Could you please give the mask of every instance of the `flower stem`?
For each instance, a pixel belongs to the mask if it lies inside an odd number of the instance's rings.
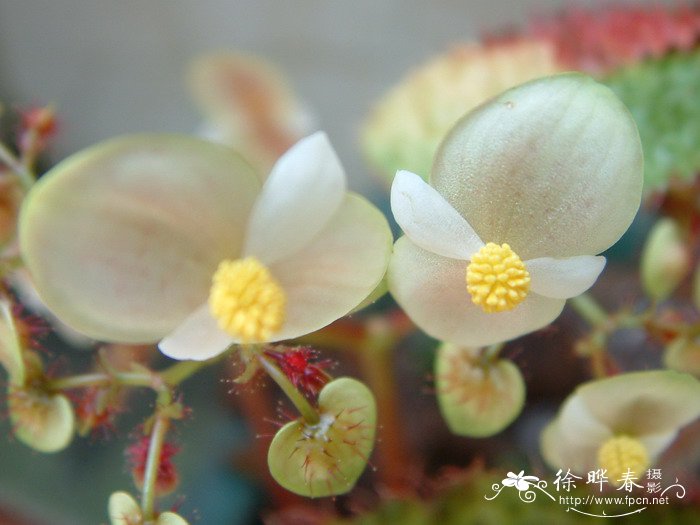
[[[0,162],[4,163],[18,178],[20,183],[25,191],[28,191],[37,180],[31,171],[21,163],[4,143],[0,142]]]
[[[570,300],[570,304],[587,322],[593,326],[597,326],[601,325],[607,321],[609,316],[593,297],[586,293],[585,293],[571,299]]]
[[[168,417],[164,415],[159,411],[156,416],[151,432],[151,436],[146,464],[142,491],[141,506],[145,521],[154,519],[155,488],[160,466],[160,460],[165,437],[169,429],[170,421]]]
[[[495,361],[506,344],[501,342],[489,346],[483,349],[480,355],[482,362],[487,363]]]
[[[222,359],[227,353],[223,353],[218,356],[208,360],[202,361],[181,361],[171,366],[159,374],[163,381],[167,384],[173,386],[177,386],[183,381],[203,368],[216,363]]]
[[[91,373],[89,374],[84,374],[51,379],[47,383],[47,387],[52,391],[76,389],[77,388],[85,388],[95,386],[106,386],[112,383],[115,378],[109,374],[103,373]]]
[[[377,444],[382,481],[390,487],[395,488],[401,487],[406,482],[406,467],[410,457],[406,440],[406,432],[401,416],[402,410],[397,397],[398,392],[394,369],[394,349],[399,341],[411,327],[396,327],[393,320],[378,316],[367,320],[365,338],[354,348],[358,355],[363,374],[376,398],[378,415],[381,419],[382,435]]]
[[[307,423],[313,425],[320,421],[319,415],[317,411],[279,368],[270,360],[261,354],[257,354],[257,359],[270,377],[274,380],[297,409]]]
[[[161,391],[164,385],[175,387],[201,369],[220,360],[221,356],[205,361],[185,361],[179,362],[160,372],[120,372],[110,368],[105,372],[96,372],[47,380],[46,386],[51,390],[66,390],[96,386],[107,386],[115,383],[123,386],[142,387],[151,388],[157,392]]]

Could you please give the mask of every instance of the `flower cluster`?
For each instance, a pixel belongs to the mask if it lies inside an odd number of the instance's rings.
[[[206,361],[235,346],[246,366],[241,383],[262,370],[276,381],[302,415],[278,431],[267,452],[271,475],[285,488],[305,496],[337,495],[349,491],[362,473],[375,442],[377,407],[370,389],[352,378],[333,379],[312,348],[270,346],[316,332],[388,290],[417,326],[442,342],[436,365],[440,407],[452,431],[469,436],[493,435],[515,419],[525,403],[525,384],[516,365],[478,347],[504,342],[545,326],[558,317],[566,301],[591,287],[606,264],[601,254],[624,234],[639,208],[643,183],[642,152],[635,122],[613,91],[580,74],[563,74],[534,80],[505,92],[460,119],[439,145],[430,173],[397,172],[391,188],[391,210],[405,235],[394,243],[385,217],[365,199],[348,191],[344,170],[326,135],[319,132],[301,140],[279,157],[266,177],[228,147],[189,137],[157,134],[120,137],[92,147],[61,162],[31,189],[22,207],[19,234],[23,259],[41,296],[50,309],[71,328],[98,340],[123,343],[156,343],[164,354],[177,360]],[[156,450],[161,452],[153,491],[168,492],[178,480],[170,457],[178,450],[155,435],[142,438],[128,450],[136,485],[142,485],[146,461]],[[658,450],[632,436],[610,433],[611,442],[600,447],[600,460],[612,470],[623,447],[646,466]],[[116,493],[109,505],[114,523],[153,513],[152,501],[140,509],[126,493]],[[558,422],[548,432],[546,452],[554,464],[567,442]],[[146,373],[145,383],[167,399],[171,394],[166,373],[156,382]],[[0,354],[17,383],[16,352]],[[107,371],[100,388],[120,379]],[[686,411],[672,428],[694,415]],[[561,419],[569,419],[566,404]]]

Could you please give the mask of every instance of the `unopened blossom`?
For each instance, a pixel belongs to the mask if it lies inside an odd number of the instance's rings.
[[[155,525],[188,525],[188,522],[178,514],[171,511],[167,511],[159,514],[152,520],[144,520],[143,512],[136,500],[129,494],[123,491],[118,491],[111,494],[108,503],[108,511],[111,525],[141,525],[148,523]]]
[[[237,52],[221,52],[200,56],[189,65],[188,84],[194,101],[206,119],[200,129],[202,136],[232,147],[243,154],[256,167],[266,174],[280,156],[311,129],[312,117],[296,95],[289,80],[277,66],[261,57]]]
[[[597,255],[609,247],[627,230],[640,204],[642,184],[642,153],[636,127],[628,111],[609,89],[582,75],[566,74],[536,80],[506,92],[464,117],[449,133],[436,154],[429,185],[419,176],[403,170],[396,175],[391,192],[392,212],[406,235],[396,242],[388,273],[389,289],[403,309],[425,332],[444,341],[467,346],[482,346],[513,338],[547,325],[560,314],[566,299],[581,294],[593,284],[605,265],[605,258]]]
[[[654,464],[662,453],[675,439],[680,429],[700,417],[700,381],[689,375],[667,370],[629,373],[583,384],[565,401],[555,419],[543,431],[541,442],[542,453],[548,464],[555,469],[567,469],[580,474],[599,469],[605,470],[609,483],[617,485],[628,469],[639,477],[648,468]]]
[[[28,446],[41,452],[50,453],[60,451],[69,445],[75,433],[75,415],[72,405],[66,396],[49,388],[41,360],[35,349],[31,348],[32,327],[26,324],[5,298],[0,298],[0,369],[4,369],[7,374],[7,408],[15,437]]]
[[[202,360],[218,355],[234,343],[264,343],[298,337],[319,329],[348,313],[372,292],[383,277],[391,248],[391,235],[384,217],[363,198],[347,192],[344,170],[324,133],[317,133],[300,141],[280,158],[265,181],[232,149],[188,137],[165,135],[140,135],[117,138],[77,154],[52,169],[31,191],[22,210],[20,225],[21,252],[44,302],[68,325],[95,339],[131,343],[160,342],[160,349],[172,358]]]

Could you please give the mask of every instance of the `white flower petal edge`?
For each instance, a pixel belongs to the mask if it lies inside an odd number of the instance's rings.
[[[639,437],[640,442],[645,446],[651,462],[654,463],[671,444],[675,440],[678,435],[678,431],[676,430],[654,435],[645,435]]]
[[[396,221],[408,237],[417,245],[424,249],[445,257],[466,260],[483,247],[484,243],[464,218],[433,188],[417,175],[408,171],[398,171],[391,188],[391,208]]]
[[[313,332],[344,316],[366,299],[382,281],[390,258],[393,238],[385,217],[377,209],[361,196],[349,192],[340,208],[317,237],[300,252],[270,267],[271,272],[280,283],[287,296],[287,318],[280,332],[275,334],[274,341],[294,338]]]
[[[600,443],[596,443],[578,444],[572,445],[563,434],[560,421],[556,420],[547,425],[542,432],[541,437],[541,450],[543,457],[548,465],[555,469],[571,469],[572,472],[578,473],[585,472],[594,468],[597,462],[597,453]]]
[[[557,454],[561,456],[563,462],[554,463],[553,466],[571,468],[578,473],[594,468],[597,462],[597,455],[600,445],[613,436],[613,431],[594,417],[579,396],[573,396],[566,401],[561,410],[561,414],[552,425],[557,425],[558,441],[556,445]]]
[[[388,271],[389,288],[394,298],[421,329],[437,339],[467,346],[483,346],[511,339],[546,326],[561,313],[566,300],[548,298],[531,292],[525,300],[513,310],[496,314],[486,313],[472,303],[471,297],[466,289],[466,262],[444,257],[423,249],[413,243],[408,237],[404,236],[396,242]]]
[[[609,88],[579,73],[566,73],[532,81],[507,91],[465,116],[449,133],[436,153],[430,179],[431,185],[453,205],[486,242],[507,242],[523,260],[546,256],[559,257],[601,253],[619,239],[628,228],[639,207],[643,182],[643,153],[635,122],[628,110]]]
[[[700,416],[700,382],[688,374],[682,374],[666,370],[632,372],[604,379],[592,381],[581,386],[565,401],[558,415],[543,431],[541,442],[542,455],[553,468],[570,468],[578,472],[583,472],[596,466],[598,450],[611,436],[626,435],[638,440],[644,445],[652,463],[657,459],[676,437],[680,429]]]
[[[320,232],[342,203],[346,190],[345,174],[338,158],[325,133],[318,132],[301,140],[289,150],[277,161],[263,187],[254,206],[249,221],[244,256],[253,255],[268,266],[299,251]]]
[[[211,314],[207,303],[200,307],[172,332],[159,342],[158,346],[162,353],[174,359],[203,361],[219,355],[234,343],[234,339],[219,328],[216,320]]]
[[[524,263],[531,278],[531,291],[550,298],[564,299],[577,296],[584,292],[593,285],[604,268],[606,261],[605,257],[584,255],[560,259],[547,257],[529,260]]]
[[[252,168],[230,148],[185,136],[153,134],[120,137],[95,145],[68,158],[49,171],[31,190],[22,206],[19,231],[23,258],[43,301],[62,321],[75,330],[98,340],[131,343],[155,343],[178,326],[192,311],[205,301],[213,272],[222,259],[235,257],[243,246],[246,222],[259,191],[260,184]]]
[[[578,388],[575,395],[581,398],[593,416],[611,428],[633,433],[639,437],[646,434],[655,435],[681,428],[700,417],[700,381],[690,375],[666,370],[655,370],[628,373],[585,384]]]

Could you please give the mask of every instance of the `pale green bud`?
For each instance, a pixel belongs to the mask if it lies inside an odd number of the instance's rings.
[[[487,437],[498,433],[510,424],[520,413],[524,404],[526,389],[524,381],[518,368],[510,360],[488,358],[482,355],[479,349],[466,348],[444,343],[438,350],[435,369],[437,396],[441,412],[451,431],[459,435],[474,437]]]
[[[144,521],[141,508],[135,499],[129,494],[123,491],[119,491],[112,494],[109,498],[108,509],[111,525],[144,525]],[[176,513],[167,511],[159,514],[155,521],[147,521],[154,525],[188,525],[187,521]]]
[[[668,218],[661,218],[653,227],[646,241],[642,255],[640,268],[642,285],[646,294],[651,298],[660,301],[667,299],[673,292],[687,274],[689,270],[690,260],[690,255],[679,228],[676,222]]]
[[[319,422],[312,425],[300,418],[287,424],[278,431],[271,444],[268,453],[268,465],[273,478],[286,489],[303,496],[312,497],[334,496],[346,493],[352,489],[365,468],[374,444],[376,428],[376,404],[372,393],[363,383],[351,378],[343,377],[330,382],[321,390],[318,401]]]
[[[664,355],[664,365],[668,368],[682,372],[686,372],[694,375],[700,378],[700,341],[694,339],[678,338],[671,342],[666,348]]]

